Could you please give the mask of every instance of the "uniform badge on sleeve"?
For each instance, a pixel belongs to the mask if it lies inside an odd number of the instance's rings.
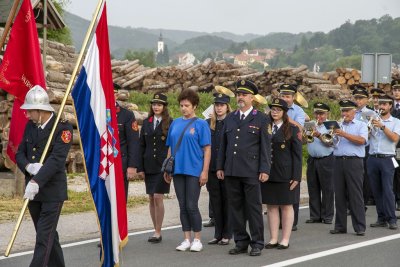
[[[67,144],[68,143],[70,143],[72,136],[71,132],[68,130],[64,130],[62,133],[61,138],[63,142]]]
[[[138,131],[138,126],[137,121],[133,121],[135,122],[132,122],[132,128],[134,131]]]

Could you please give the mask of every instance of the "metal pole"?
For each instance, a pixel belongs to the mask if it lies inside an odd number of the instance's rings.
[[[43,8],[43,46],[43,54],[42,52],[43,59],[43,63],[44,73],[46,73],[46,65],[47,47],[47,17],[48,13],[47,6],[47,0],[43,0],[44,3]]]
[[[53,127],[46,145],[40,160],[40,163],[43,163],[47,153],[54,134],[56,128],[59,121],[69,95],[71,90],[79,68],[81,64],[82,59],[87,46],[94,27],[97,20],[98,15],[105,0],[99,0],[92,20],[87,32],[76,64],[74,69],[69,83],[63,99]],[[26,210],[27,206],[29,202],[29,199],[25,199],[24,204],[21,211],[16,225],[14,229],[10,240],[5,253],[5,257],[8,257],[9,255],[17,234],[24,214]]]
[[[14,2],[9,14],[4,30],[2,36],[0,40],[0,51],[3,46],[5,42],[6,38],[11,27],[12,22],[15,17],[16,11],[19,5],[20,1],[21,0],[14,0]]]
[[[374,88],[377,88],[378,86],[378,80],[377,82],[378,76],[378,53],[373,54],[375,55],[374,70]]]

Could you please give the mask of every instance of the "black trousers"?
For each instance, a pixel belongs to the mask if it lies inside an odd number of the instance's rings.
[[[393,189],[395,196],[395,200],[397,204],[398,202],[398,208],[400,205],[400,167],[395,169],[393,184]],[[397,162],[400,163],[400,161]]]
[[[350,158],[344,159],[336,156],[334,166],[334,180],[335,202],[336,213],[335,222],[335,230],[347,231],[347,202],[349,207],[351,215],[352,223],[355,232],[365,231],[366,227],[366,222],[363,195],[363,158]]]
[[[307,182],[309,197],[310,219],[317,220],[332,221],[334,214],[334,196],[333,173],[334,159],[333,155],[319,159],[309,156],[307,163]]]
[[[230,239],[232,238],[232,231],[230,223],[230,218],[227,195],[226,192],[225,181],[218,179],[215,172],[209,172],[208,180],[207,185],[210,199],[211,207],[214,212],[215,226],[215,231],[214,238],[219,239],[225,238]]]
[[[63,267],[65,266],[63,253],[59,241],[58,234],[56,230],[63,202],[48,202],[30,201],[28,206],[36,231],[36,240],[34,252],[30,267],[41,267],[45,266],[52,267]]]
[[[225,183],[229,207],[231,214],[231,223],[235,242],[237,247],[243,248],[249,245],[254,248],[264,249],[264,230],[262,212],[261,192],[260,183],[257,177],[241,177],[227,176],[225,179]],[[251,237],[247,232],[246,227],[246,222],[248,218]]]
[[[370,183],[370,179],[368,177],[367,165],[366,163],[368,158],[369,152],[369,146],[370,145],[366,146],[365,151],[366,151],[365,156],[363,159],[364,167],[364,173],[363,190],[364,204],[366,205],[369,200],[374,199],[374,196],[371,187]]]
[[[214,219],[214,213],[211,201],[212,201],[211,198],[210,194],[209,196],[209,203],[208,207],[209,213],[209,217],[210,219]],[[206,186],[208,193],[210,189],[209,188],[209,184],[208,182],[207,182]],[[211,173],[210,171],[209,175]]]

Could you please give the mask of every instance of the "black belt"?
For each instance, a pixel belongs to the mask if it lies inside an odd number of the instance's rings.
[[[320,157],[314,157],[310,156],[314,159],[322,159],[332,156],[333,153],[330,154],[326,156]]]
[[[386,158],[393,157],[396,155],[384,154],[370,154],[369,157],[382,158]]]
[[[362,159],[362,157],[354,156],[335,156],[336,159]]]

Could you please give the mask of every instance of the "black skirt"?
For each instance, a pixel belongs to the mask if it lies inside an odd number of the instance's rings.
[[[163,176],[163,172],[158,174],[145,174],[145,178],[146,194],[152,195],[155,194],[166,194],[170,192],[170,184],[166,183]]]
[[[290,205],[294,204],[299,203],[300,191],[300,182],[295,189],[291,191],[289,182],[270,182],[268,181],[264,183],[261,183],[262,203],[272,205]]]

